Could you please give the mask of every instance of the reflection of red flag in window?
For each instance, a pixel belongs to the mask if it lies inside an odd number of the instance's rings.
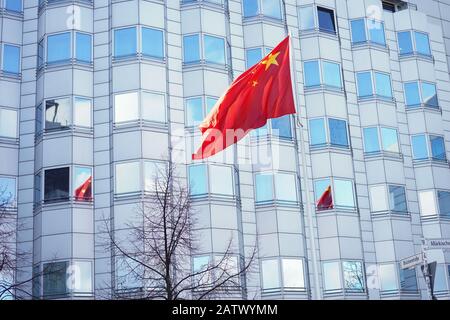
[[[81,201],[84,200],[91,200],[92,198],[92,176],[90,176],[82,185],[75,190],[75,200]]]
[[[320,210],[324,210],[333,209],[333,202],[331,190],[331,186],[328,186],[320,198],[317,203],[317,209]]]

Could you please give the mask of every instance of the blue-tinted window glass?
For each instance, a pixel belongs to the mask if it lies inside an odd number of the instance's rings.
[[[430,136],[430,138],[431,150],[433,159],[445,161],[446,160],[445,143],[443,137],[435,136]]]
[[[378,95],[383,97],[392,98],[392,94],[391,81],[390,76],[385,74],[375,72],[376,93]]]
[[[411,54],[413,53],[413,46],[412,42],[411,33],[410,31],[405,31],[407,32],[399,32],[398,35],[398,39],[399,45],[400,55]]]
[[[438,191],[438,199],[439,205],[440,215],[450,217],[450,192],[442,191]]]
[[[342,120],[333,119],[329,119],[330,142],[333,145],[344,146],[348,146],[347,127],[346,122]]]
[[[267,122],[265,125],[252,131],[252,134],[256,136],[264,136],[268,135],[268,131]]]
[[[137,47],[136,28],[132,27],[123,29],[115,30],[114,35],[114,56],[119,57],[135,55],[137,52]]]
[[[16,180],[13,178],[4,177],[0,177],[0,205],[4,206],[5,207],[13,206],[15,204],[16,192]]]
[[[258,3],[259,0],[243,0],[244,16],[245,17],[250,17],[258,15],[259,12]]]
[[[142,27],[142,54],[153,57],[159,58],[163,58],[164,52],[163,45],[164,47],[163,32],[160,30]]]
[[[280,1],[278,0],[262,0],[262,10],[264,15],[270,17],[278,19],[281,19],[281,12]]]
[[[429,38],[427,34],[419,32],[415,32],[416,51],[421,54],[426,55],[431,55],[430,45],[429,42]]]
[[[422,100],[425,105],[432,107],[438,107],[438,102],[436,90],[436,86],[434,84],[428,83],[421,83],[422,91]]]
[[[364,143],[365,151],[366,153],[379,152],[380,150],[380,146],[377,128],[365,128],[364,131]]]
[[[5,0],[5,8],[8,10],[16,12],[22,12],[22,0]]]
[[[355,207],[354,195],[353,190],[353,185],[352,181],[335,179],[334,182],[334,189],[335,203],[337,206],[348,207]]]
[[[390,185],[389,188],[390,210],[392,211],[405,213],[407,210],[406,199],[405,188],[400,186],[394,186]]]
[[[205,35],[204,38],[205,61],[220,64],[225,64],[225,46],[224,39],[212,36]]]
[[[318,12],[318,18],[319,28],[321,31],[325,31],[335,33],[336,30],[335,25],[334,14],[333,10],[326,9],[326,8],[319,7],[317,8]]]
[[[365,20],[363,19],[357,19],[359,20],[355,20],[351,21],[351,27],[352,43],[359,43],[367,41],[366,34],[365,24]]]
[[[281,117],[277,118],[271,120],[272,126],[272,134],[280,137],[287,138],[292,138],[291,127],[290,118],[289,114]]]
[[[310,129],[310,133],[311,145],[321,145],[326,144],[326,135],[325,128],[324,119],[314,119],[309,121]]]
[[[318,180],[314,182],[314,188],[315,198],[316,204],[328,187],[331,186],[331,180],[329,179],[324,179],[322,180]]]
[[[412,141],[413,155],[414,160],[423,160],[428,158],[427,144],[425,135],[418,135],[412,137]]]
[[[399,152],[399,148],[397,130],[388,128],[381,128],[382,145],[384,151],[397,153]]]
[[[250,49],[246,50],[246,67],[249,68],[256,64],[257,63],[262,59],[262,52],[261,48],[253,48],[255,49]]]
[[[257,174],[255,179],[256,181],[256,200],[257,202],[261,202],[273,200],[273,175],[269,174]]]
[[[334,87],[341,88],[342,84],[341,85],[341,80],[340,65],[335,63],[325,62],[323,62],[323,72],[324,84],[330,86]]]
[[[20,47],[5,44],[3,48],[3,64],[2,68],[4,72],[7,72],[16,74],[20,73]]]
[[[204,118],[203,113],[202,98],[198,98],[187,99],[186,102],[186,115],[187,126],[191,126],[198,125],[203,119]]]
[[[309,6],[307,7],[303,7],[299,9],[300,27],[301,30],[310,30],[315,28],[314,13],[314,8],[313,6]]]
[[[69,60],[71,57],[71,36],[69,32],[60,34],[48,36],[47,41],[47,62],[51,63],[52,62],[57,62]]]
[[[217,102],[218,100],[217,98],[207,97],[206,100],[206,112],[205,116],[207,116],[211,111]]]
[[[381,22],[373,20],[369,20],[368,23],[368,28],[370,36],[370,40],[375,43],[379,44],[384,45],[386,44],[384,28],[384,24]]]
[[[306,87],[310,87],[319,86],[320,84],[320,79],[319,62],[317,61],[309,61],[304,63],[304,65],[305,83]]]
[[[419,87],[417,82],[413,82],[409,83],[405,83],[404,86],[406,102],[406,106],[410,107],[419,106],[420,106],[421,103],[419,91]]]
[[[207,175],[206,171],[207,169],[206,165],[195,165],[189,167],[189,180],[190,194],[193,195],[202,195],[207,193]]]
[[[199,35],[198,34],[194,35],[184,36],[183,41],[184,62],[186,63],[193,62],[197,62],[200,60],[199,39]]]
[[[371,72],[359,72],[361,73],[357,73],[358,96],[361,97],[368,97],[373,95],[372,78]]]
[[[417,290],[416,269],[400,269],[399,273],[400,275],[400,286],[402,291],[405,291],[416,292]]]
[[[91,35],[76,32],[76,59],[80,61],[87,62],[91,62],[92,60],[91,39]]]

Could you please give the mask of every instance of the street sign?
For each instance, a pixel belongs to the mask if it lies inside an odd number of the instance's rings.
[[[409,269],[421,264],[423,264],[424,258],[424,254],[422,253],[420,253],[415,255],[404,259],[400,261],[400,265],[401,269]]]
[[[426,239],[427,249],[450,249],[450,239]]]

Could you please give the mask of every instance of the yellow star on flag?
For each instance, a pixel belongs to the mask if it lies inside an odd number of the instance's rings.
[[[280,53],[281,52],[278,52],[274,54],[270,53],[267,59],[263,60],[261,63],[265,65],[265,71],[273,64],[278,66],[278,63],[276,59]]]

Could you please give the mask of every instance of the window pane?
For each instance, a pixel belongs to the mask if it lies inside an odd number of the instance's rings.
[[[193,270],[194,274],[203,271],[203,273],[201,273],[195,276],[193,280],[195,281],[195,285],[207,285],[211,283],[212,281],[211,274],[212,276],[212,270],[210,271],[205,271],[210,267],[211,269],[210,260],[210,256],[199,256],[193,258]]]
[[[57,262],[55,263],[50,263],[44,264],[43,271],[43,292],[44,296],[58,295],[62,295],[67,293],[66,282],[67,282],[67,278],[66,274],[67,270],[68,262]]]
[[[354,197],[353,190],[353,184],[351,181],[341,180],[335,179],[334,184],[334,186],[335,202],[337,206],[351,207],[355,207]]]
[[[186,63],[192,62],[196,62],[200,61],[199,39],[199,35],[195,34],[196,35],[183,36],[184,61]]]
[[[435,199],[434,191],[423,191],[419,192],[419,198],[420,210],[421,214],[423,217],[436,215],[437,214],[437,210],[436,206]]]
[[[257,63],[262,59],[262,52],[261,48],[253,48],[255,49],[250,49],[246,50],[246,67],[249,68],[256,64]]]
[[[41,67],[43,65],[44,59],[44,40],[41,40],[38,44],[38,67]]]
[[[285,288],[304,288],[305,286],[304,279],[303,264],[302,260],[292,259],[282,259],[283,286]]]
[[[400,55],[408,54],[412,54],[413,52],[413,47],[412,43],[411,32],[407,31],[405,32],[399,32],[398,35],[398,39],[399,45]]]
[[[433,159],[436,160],[445,161],[446,159],[445,143],[443,137],[435,136],[430,136],[431,150]]]
[[[145,191],[154,192],[156,191],[156,186],[155,182],[159,180],[160,179],[164,179],[164,177],[166,170],[166,165],[160,162],[148,161],[144,161],[144,189]]]
[[[73,263],[71,270],[73,272],[69,276],[71,287],[74,292],[81,293],[92,293],[92,263],[88,261],[78,261]]]
[[[358,94],[359,97],[365,97],[372,96],[373,94],[372,77],[371,72],[359,72],[361,73],[357,73]]]
[[[307,7],[303,7],[299,9],[300,21],[300,30],[310,30],[315,28],[314,15],[314,10],[313,6],[309,6]]]
[[[344,289],[352,291],[360,292],[364,291],[365,286],[365,282],[362,267],[362,263],[353,261],[344,261],[343,263],[344,285]]]
[[[190,194],[193,195],[202,195],[207,193],[207,182],[206,165],[195,165],[189,167],[189,180]]]
[[[436,87],[434,84],[428,83],[421,83],[422,91],[422,100],[424,105],[432,107],[438,107],[438,100],[436,91]]]
[[[412,139],[413,156],[414,160],[423,160],[428,158],[427,144],[425,135],[419,135],[417,136],[413,136]]]
[[[370,40],[375,43],[379,44],[384,45],[386,44],[384,28],[384,24],[381,22],[373,20],[369,20],[368,23],[368,28],[370,36]]]
[[[314,119],[309,121],[310,127],[310,133],[311,145],[313,146],[326,144],[326,134],[325,130],[324,119]]]
[[[243,0],[243,5],[244,17],[250,17],[258,15],[258,0]]]
[[[142,100],[141,104],[142,112],[142,116],[144,120],[155,121],[164,123],[166,120],[166,115],[165,96],[162,94],[158,94],[147,92],[142,92],[141,94]]]
[[[431,55],[431,53],[428,35],[424,33],[419,32],[415,32],[416,51],[421,54],[426,55]]]
[[[42,199],[41,192],[41,173],[39,173],[35,175],[34,180],[34,201],[36,204],[40,203]]]
[[[325,290],[326,291],[338,290],[342,288],[341,281],[341,277],[339,265],[339,262],[328,262],[323,264],[323,274]]]
[[[366,153],[370,153],[379,152],[380,150],[380,146],[378,134],[378,129],[376,128],[365,128],[363,129],[364,133],[364,148]]]
[[[419,106],[420,106],[421,102],[419,92],[418,82],[413,82],[411,83],[405,83],[404,86],[405,93],[406,99],[406,104],[408,107]]]
[[[60,34],[48,36],[47,41],[47,62],[51,63],[52,62],[57,62],[71,59],[71,36],[69,32]]]
[[[140,191],[140,164],[136,161],[137,162],[122,163],[116,164],[116,192],[117,194],[121,193],[125,193],[136,192]]]
[[[15,74],[19,74],[20,72],[20,48],[17,46],[15,46],[4,44],[3,49],[3,66],[2,68],[4,72],[14,73]]]
[[[397,130],[388,128],[381,128],[381,132],[382,140],[383,150],[389,152],[399,153],[399,148]]]
[[[164,44],[163,35],[163,31],[149,28],[142,27],[142,53],[152,57],[163,58],[164,54],[163,55],[164,50],[163,48]]]
[[[277,260],[266,260],[262,261],[262,271],[263,285],[263,289],[273,289],[280,288],[280,275],[279,264]]]
[[[319,28],[322,31],[326,31],[335,33],[335,27],[334,14],[333,10],[326,9],[324,8],[319,7],[317,8],[318,12],[318,16]]]
[[[399,273],[400,277],[400,286],[402,291],[411,291],[416,292],[418,288],[417,289],[416,270],[414,269],[400,269]]]
[[[327,189],[330,185],[331,187],[331,183],[330,179],[325,179],[321,180],[318,180],[314,182],[314,186],[315,198],[316,202],[318,201]]]
[[[366,40],[365,20],[363,19],[357,19],[359,20],[355,20],[351,21],[351,30],[352,42],[355,43],[365,42],[367,39]]]
[[[398,286],[396,278],[395,267],[394,265],[382,265],[379,267],[379,271],[381,282],[381,291],[390,291],[397,290]]]
[[[256,201],[258,202],[269,201],[273,200],[273,175],[269,174],[257,174],[255,178],[256,188]]]
[[[310,61],[304,63],[305,85],[307,87],[319,86],[321,84],[320,77],[319,66],[319,62],[317,61]]]
[[[204,38],[204,43],[205,61],[220,64],[225,64],[225,48],[224,39],[216,37],[205,35]]]
[[[67,200],[69,197],[69,169],[67,166],[66,168],[50,169],[45,171],[44,190],[44,201],[59,200]]]
[[[437,264],[436,269],[434,283],[434,292],[443,292],[447,290],[447,280],[446,266],[441,264]]]
[[[78,97],[75,97],[74,102],[74,125],[86,127],[92,127],[92,101],[89,99],[82,98]]]
[[[84,167],[74,167],[73,188],[73,195],[76,201],[88,201],[92,200],[93,195],[92,188],[92,169]]]
[[[386,198],[386,186],[373,186],[369,188],[369,189],[371,208],[372,213],[373,212],[379,212],[386,211],[388,210],[388,206]]]
[[[0,207],[4,205],[5,206],[9,207],[11,206],[15,206],[16,200],[16,178],[0,177]]]
[[[329,119],[330,142],[332,145],[343,146],[348,146],[347,128],[346,121],[333,119]]]
[[[46,108],[45,113],[46,120],[45,129],[53,129],[70,126],[71,122],[71,98],[63,98],[61,99],[47,100],[45,103]]]
[[[273,135],[285,138],[292,138],[291,128],[290,115],[286,115],[281,117],[272,119],[271,121],[272,125],[272,133]]]
[[[122,122],[135,120],[139,119],[138,92],[132,92],[130,93],[116,94],[114,98],[115,118],[115,122]]]
[[[117,289],[122,290],[141,288],[142,284],[143,270],[142,266],[133,260],[129,258],[121,257],[116,257],[115,274],[116,272],[116,283]]]
[[[278,19],[281,19],[281,14],[280,1],[278,0],[262,0],[262,4],[263,14],[266,16]]]
[[[5,0],[5,8],[8,10],[16,12],[22,12],[22,0]]]
[[[10,138],[17,138],[17,111],[15,110],[4,109],[0,109],[0,136]]]
[[[407,211],[407,203],[406,199],[405,188],[400,186],[394,186],[390,185],[389,187],[389,191],[390,209],[392,211],[402,213],[406,213]]]
[[[392,98],[392,94],[391,81],[390,76],[385,74],[375,72],[376,92],[377,95],[384,97]]]
[[[91,52],[92,52],[91,45],[91,35],[76,32],[76,59],[80,61],[86,62],[90,62],[92,61],[92,57]]]
[[[192,98],[186,100],[186,116],[187,126],[192,126],[197,125],[202,122],[202,121],[204,117],[203,115],[202,98]]]
[[[218,100],[217,98],[207,97],[206,98],[206,114],[205,116],[209,114],[217,102]]]
[[[443,216],[450,217],[450,192],[442,191],[438,191],[438,198],[440,215]]]
[[[136,27],[130,27],[132,28],[127,28],[116,30],[114,32],[114,56],[116,57],[131,56],[137,54],[137,44],[136,31]]]
[[[265,125],[252,131],[252,134],[256,136],[263,136],[268,135],[268,129],[267,122]]]
[[[296,179],[294,175],[288,174],[277,173],[275,176],[275,184],[276,196],[277,200],[286,201],[293,201],[293,202],[297,201]]]
[[[341,83],[341,79],[340,66],[339,64],[327,62],[323,62],[323,72],[324,84],[330,86],[340,88],[342,87]]]
[[[210,173],[211,193],[223,195],[228,195],[233,196],[233,172],[232,167],[211,165],[210,168]]]

